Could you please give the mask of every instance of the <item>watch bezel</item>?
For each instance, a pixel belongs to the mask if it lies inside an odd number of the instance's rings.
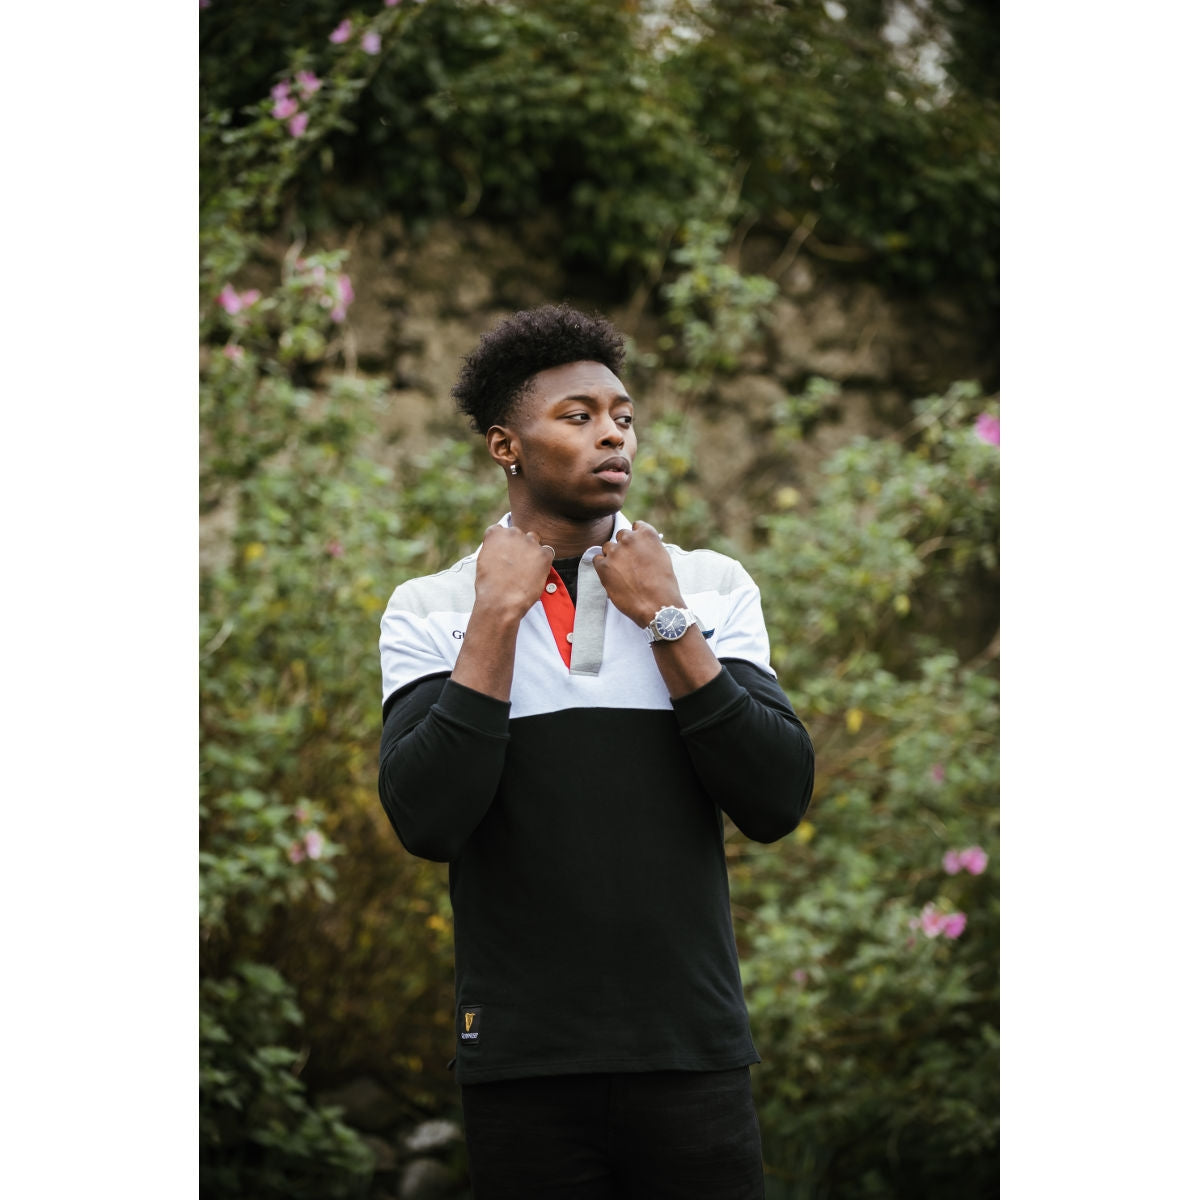
[[[679,640],[693,624],[697,624],[697,619],[691,610],[675,605],[664,605],[654,615],[650,624],[646,629],[648,640],[652,642],[674,642]],[[683,621],[682,628],[672,634],[665,630],[662,623],[665,620],[673,620],[677,617]]]

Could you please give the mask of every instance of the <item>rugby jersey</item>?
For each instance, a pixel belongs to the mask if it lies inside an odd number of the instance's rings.
[[[473,606],[476,551],[442,573],[408,581],[394,591],[380,626],[384,711],[379,783],[381,802],[403,846],[416,855],[447,863],[454,919],[456,1076],[460,1083],[568,1073],[727,1069],[757,1062],[742,992],[730,913],[722,812],[754,841],[772,842],[796,828],[812,796],[813,745],[773,675],[757,586],[741,565],[725,555],[667,544],[681,592],[723,668],[717,678],[672,702],[642,630],[612,605],[592,564],[600,546],[581,556],[574,605],[554,575],[518,630],[510,701],[502,702],[449,680]],[[613,533],[632,527],[618,512]]]

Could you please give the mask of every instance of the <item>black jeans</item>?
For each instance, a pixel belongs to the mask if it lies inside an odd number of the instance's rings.
[[[764,1188],[759,1126],[752,1098],[748,1067],[716,1072],[659,1072],[545,1077],[466,1085],[461,1088],[471,1178],[475,1200],[759,1200]]]

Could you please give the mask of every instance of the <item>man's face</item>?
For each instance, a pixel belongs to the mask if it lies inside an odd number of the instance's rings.
[[[637,441],[633,428],[634,408],[620,381],[608,368],[596,362],[582,361],[545,370],[533,377],[528,395],[519,403],[511,419],[524,485],[532,502],[542,510],[576,520],[591,520],[620,510],[628,490]]]

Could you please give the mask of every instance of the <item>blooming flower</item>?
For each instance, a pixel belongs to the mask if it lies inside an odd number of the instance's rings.
[[[287,854],[289,859],[293,864],[297,864],[303,861],[306,856],[304,846],[299,842],[294,842],[288,849]]]
[[[951,850],[946,852],[942,860],[944,870],[949,874],[956,874],[961,870],[965,870],[974,875],[979,875],[985,870],[988,862],[988,855],[982,848],[976,845],[959,851]]]
[[[294,77],[302,95],[306,99],[312,96],[322,86],[322,82],[318,77],[308,70],[302,70]]]
[[[930,772],[931,777],[934,782],[939,784],[943,782],[945,777],[945,765],[939,762],[934,764]]]
[[[231,315],[235,315],[243,309],[251,306],[261,298],[261,293],[256,289],[252,289],[240,294],[228,283],[217,296],[217,304]]]
[[[300,112],[288,121],[288,129],[290,134],[295,138],[299,138],[304,133],[309,121],[309,115],[304,112]]]
[[[964,913],[958,912],[947,914],[939,914],[932,903],[925,905],[918,920],[910,921],[910,927],[919,926],[927,937],[932,938],[943,935],[951,939],[957,939],[965,928],[967,919]]]
[[[399,0],[385,0],[385,7],[392,7],[396,6],[399,2]]]
[[[322,854],[324,839],[320,832],[313,830],[305,834],[303,841],[304,845],[304,849],[310,859],[316,860],[320,858]]]
[[[941,931],[947,938],[956,939],[961,935],[965,928],[967,921],[966,915],[961,912],[954,912],[943,917],[941,925]]]
[[[381,40],[379,34],[373,30],[365,33],[362,39],[362,49],[369,55],[375,55],[379,53],[381,46]]]
[[[797,969],[792,973],[791,977],[799,986],[803,987],[807,982],[808,977],[806,971],[802,969]]]
[[[942,919],[932,904],[926,904],[921,912],[919,920],[919,926],[926,936],[932,938],[938,936],[942,928]]]
[[[975,431],[980,440],[996,446],[1000,445],[1000,425],[998,417],[987,413],[983,413],[978,416],[975,425]]]
[[[272,115],[278,119],[285,119],[291,117],[298,112],[299,106],[296,100],[290,96],[284,96],[276,101],[272,109]]]
[[[988,855],[980,846],[972,846],[959,852],[958,859],[961,867],[973,875],[979,875],[985,870],[988,862]]]
[[[223,353],[225,357],[235,362],[240,362],[244,356],[244,349],[239,345],[231,343],[225,345],[223,349]]]
[[[350,19],[344,19],[334,30],[329,36],[329,39],[332,43],[339,44],[346,42],[350,38],[352,30]]]
[[[274,100],[279,101],[287,98],[290,93],[290,86],[287,81],[280,81],[271,88],[270,95]]]
[[[338,274],[336,281],[336,287],[338,298],[338,302],[331,313],[331,318],[337,322],[344,320],[346,315],[346,306],[356,297],[349,277],[344,274]]]
[[[335,539],[329,542],[325,547],[325,551],[330,557],[339,558],[344,555],[344,548],[341,542]]]
[[[217,298],[217,304],[231,315],[236,314],[242,307],[241,298],[231,285],[226,284]]]

